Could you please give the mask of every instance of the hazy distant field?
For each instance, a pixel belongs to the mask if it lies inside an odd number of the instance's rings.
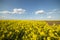
[[[59,25],[60,23],[60,21],[46,21],[49,25],[53,25],[55,23],[57,25]]]
[[[43,21],[39,20],[41,21],[37,20],[0,20],[0,40],[60,40],[60,21]]]

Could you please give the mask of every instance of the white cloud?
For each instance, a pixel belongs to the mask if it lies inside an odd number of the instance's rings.
[[[21,8],[17,9],[18,8],[13,9],[12,13],[11,11],[0,11],[0,13],[7,14],[21,14],[25,13],[26,10]]]
[[[21,14],[25,12],[27,10],[22,9],[18,9],[17,8],[13,9],[13,12],[11,13],[16,13]]]
[[[53,18],[51,16],[47,16],[47,18]]]
[[[44,13],[44,10],[39,10],[34,13],[36,14],[40,14]]]

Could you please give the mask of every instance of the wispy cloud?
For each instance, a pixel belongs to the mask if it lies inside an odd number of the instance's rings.
[[[36,14],[43,14],[44,12],[44,10],[39,10],[34,13]]]
[[[43,18],[43,16],[39,17],[42,18]]]
[[[5,11],[0,11],[1,15],[0,15],[0,19],[19,19],[21,17],[22,20],[22,16],[18,14],[23,14],[26,18],[23,19],[35,19],[36,18],[36,19],[53,19],[56,18],[59,15],[60,12],[60,10],[57,9],[53,9],[49,11],[46,11],[46,10],[45,11],[44,10],[38,10],[34,12],[34,14],[32,14],[27,17],[27,14],[26,15],[24,14],[26,11],[25,9],[19,8],[18,10],[17,8],[14,9],[12,11],[5,10]],[[16,13],[18,15],[18,17],[17,16],[15,16]],[[37,14],[37,15],[34,15],[34,14]],[[40,16],[39,14],[41,14]],[[30,18],[29,16],[31,16]],[[11,14],[11,15],[8,15]],[[32,16],[31,15],[32,15]],[[57,15],[57,16],[56,16]]]
[[[56,9],[54,9],[45,13],[50,14],[60,13],[60,10]]]
[[[0,19],[4,19],[8,17],[5,16],[0,16]]]
[[[47,18],[52,18],[52,16],[47,16]]]
[[[47,18],[47,19],[51,19],[55,17],[55,15],[60,13],[60,10],[59,9],[53,9],[49,11],[39,10],[38,11],[35,11],[35,14],[38,14],[39,15],[39,14],[43,14],[43,15],[40,15],[41,17],[40,18]],[[44,16],[45,15],[45,16]]]
[[[12,12],[7,10],[8,11],[4,10],[6,11],[0,11],[0,13],[5,14],[21,14],[25,13],[26,10],[21,8],[17,9],[16,7],[15,10],[14,8]]]
[[[35,11],[35,14],[47,14],[45,15],[50,14],[60,13],[60,10],[56,9],[53,9],[49,11],[39,10]]]
[[[11,13],[12,12],[6,11],[0,11],[0,13],[5,14]]]

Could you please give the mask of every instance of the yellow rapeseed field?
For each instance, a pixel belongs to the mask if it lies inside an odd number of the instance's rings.
[[[32,20],[0,20],[0,40],[60,40],[60,24],[58,25],[53,24],[55,25],[48,25],[48,23],[44,21]]]

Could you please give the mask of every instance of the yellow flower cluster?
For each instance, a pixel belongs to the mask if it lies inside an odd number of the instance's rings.
[[[0,20],[0,40],[60,40],[60,24],[58,25],[53,24],[55,25],[48,25],[48,23],[44,21],[40,21],[36,20],[38,21],[32,20]]]

